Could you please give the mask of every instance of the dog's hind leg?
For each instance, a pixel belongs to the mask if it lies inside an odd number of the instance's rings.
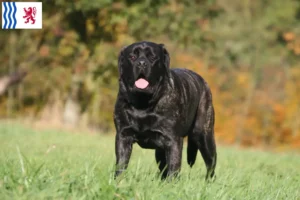
[[[207,171],[206,176],[206,180],[213,177],[215,173],[215,169],[216,165],[217,157],[216,147],[213,135],[213,133],[207,133],[203,134],[203,132],[200,137],[199,148],[200,151],[204,161],[206,165]]]
[[[195,128],[193,132],[193,137],[189,136],[188,143],[188,156],[188,164],[189,164],[191,168],[195,162],[198,149],[199,149],[205,163],[207,171],[206,175],[206,179],[213,178],[215,171],[217,157],[215,141],[214,140],[213,133],[205,133],[205,132],[200,130],[200,129]]]
[[[194,165],[196,158],[198,149],[197,144],[198,143],[196,143],[192,140],[191,136],[188,136],[187,154],[187,161],[190,167],[192,167]]]
[[[210,92],[206,91],[202,96],[199,105],[192,134],[191,133],[191,137],[195,144],[196,143],[199,150],[204,160],[207,169],[206,180],[213,177],[215,173],[215,170],[217,158],[216,146],[214,136],[214,109],[212,103],[212,98]]]
[[[158,165],[161,175],[163,179],[167,177],[168,169],[167,170],[166,156],[165,151],[161,149],[156,149],[155,151],[155,155],[156,161]]]

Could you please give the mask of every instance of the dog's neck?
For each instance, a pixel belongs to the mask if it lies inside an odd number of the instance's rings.
[[[156,104],[162,96],[171,85],[172,88],[173,83],[171,78],[168,77],[168,78],[160,80],[158,85],[156,89],[153,92],[149,93],[141,91],[137,92],[136,90],[135,92],[129,91],[129,88],[125,87],[125,85],[119,86],[121,87],[123,91],[122,93],[129,104],[135,108],[139,110],[149,109],[153,109],[154,108]]]
[[[147,108],[147,109],[151,107],[151,99],[153,98],[153,94],[149,94],[140,92],[135,92],[137,93],[131,93],[130,96],[130,101],[131,105],[137,109],[142,110]]]

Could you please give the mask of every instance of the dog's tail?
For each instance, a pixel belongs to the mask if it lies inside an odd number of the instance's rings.
[[[189,138],[192,136],[188,136],[187,154],[187,161],[190,167],[192,167],[194,164],[196,159],[198,148],[197,149],[197,144],[194,144],[196,143]]]

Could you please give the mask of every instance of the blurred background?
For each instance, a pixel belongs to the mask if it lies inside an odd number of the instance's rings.
[[[219,143],[282,149],[300,149],[300,0],[159,0],[155,1],[119,0],[76,0],[72,1],[60,0],[44,0],[43,5],[43,30],[0,30],[0,119],[5,120],[23,120],[31,123],[42,124],[46,127],[84,127],[99,133],[114,134],[113,110],[118,88],[117,56],[123,46],[142,40],[152,41],[165,44],[171,56],[171,66],[189,68],[203,76],[211,87],[216,114],[215,134]]]

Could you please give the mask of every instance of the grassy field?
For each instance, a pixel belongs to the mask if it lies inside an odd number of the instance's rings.
[[[157,169],[154,158],[154,151],[148,150],[142,150],[139,146],[134,146],[132,158],[127,172],[117,181],[112,179],[113,166],[115,161],[114,152],[114,140],[112,136],[67,133],[56,131],[36,131],[17,124],[0,123],[0,199],[98,199],[102,200],[111,199],[151,199],[155,200],[162,199],[178,200],[185,199],[189,200],[196,199],[247,199],[251,200],[300,199],[300,155],[290,153],[276,154],[252,150],[241,150],[232,148],[218,147],[218,153],[217,178],[215,182],[208,184],[204,182],[205,170],[203,161],[199,153],[194,169],[190,170],[186,162],[185,151],[180,179],[171,182],[161,181],[157,177]]]

